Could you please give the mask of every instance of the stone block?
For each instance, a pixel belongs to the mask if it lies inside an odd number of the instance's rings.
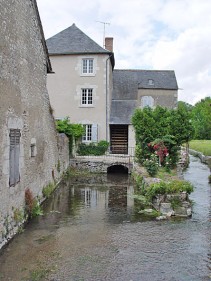
[[[171,206],[171,203],[161,203],[160,206],[160,212],[165,215],[170,214],[168,213],[173,213],[173,210]]]
[[[187,217],[192,215],[192,211],[191,208],[183,207],[185,206],[181,206],[174,209],[175,213],[176,216]]]

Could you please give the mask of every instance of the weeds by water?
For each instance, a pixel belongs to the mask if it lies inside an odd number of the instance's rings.
[[[51,194],[52,194],[56,187],[54,183],[49,183],[48,185],[43,188],[42,193],[45,198],[49,198]]]
[[[39,269],[37,269],[30,272],[30,281],[39,281],[46,277],[47,277],[47,276],[50,272],[51,270],[43,268]]]
[[[92,177],[94,173],[92,172],[91,174],[90,170],[86,169],[80,169],[80,170],[76,168],[72,167],[68,169],[66,173],[65,178],[73,177],[78,176],[82,177],[83,176],[89,177],[88,176]]]

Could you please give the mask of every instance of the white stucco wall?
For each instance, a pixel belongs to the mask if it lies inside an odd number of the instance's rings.
[[[134,155],[135,151],[135,147],[136,143],[135,138],[135,131],[133,125],[129,125],[128,128],[128,152],[130,155]]]
[[[76,55],[50,56],[52,67],[55,73],[48,75],[47,85],[51,104],[54,110],[54,114],[55,118],[61,118],[70,117],[70,122],[74,123],[91,124],[98,124],[98,141],[106,138],[106,62],[108,58],[108,55],[100,55]],[[87,106],[81,106],[81,88],[93,88],[93,105]],[[94,58],[94,74],[88,75],[83,75],[81,71],[82,61],[85,58]],[[109,72],[111,67],[109,61]]]

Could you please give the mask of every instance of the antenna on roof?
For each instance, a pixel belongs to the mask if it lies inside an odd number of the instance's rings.
[[[98,22],[104,25],[103,39],[103,48],[105,48],[105,27],[106,25],[110,25],[110,23],[98,21],[95,22]]]

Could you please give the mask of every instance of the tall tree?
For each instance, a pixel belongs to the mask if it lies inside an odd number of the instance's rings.
[[[192,121],[194,128],[194,139],[211,139],[211,97],[205,97],[207,98],[201,100],[200,102],[196,103],[192,110]]]
[[[177,109],[171,111],[170,121],[169,134],[174,136],[176,141],[178,145],[180,145],[185,142],[188,143],[193,137],[194,131],[193,126],[191,120],[191,106],[186,103],[182,102],[179,102],[178,105]]]

